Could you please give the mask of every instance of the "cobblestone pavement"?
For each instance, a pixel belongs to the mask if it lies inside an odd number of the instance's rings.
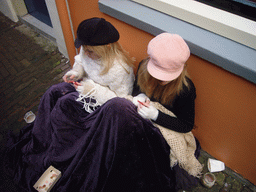
[[[0,131],[1,157],[2,155],[5,143],[5,135],[9,130],[13,130],[14,133],[18,134],[21,128],[26,124],[23,118],[26,112],[32,111],[36,114],[40,99],[43,94],[51,85],[62,81],[62,77],[70,67],[70,63],[57,49],[55,43],[47,39],[21,22],[15,23],[11,21],[0,13],[0,90],[0,104],[1,108],[0,115]],[[222,172],[214,173],[216,177],[216,182],[213,187],[209,189],[205,187],[200,183],[194,188],[188,191],[195,192],[211,192],[220,191],[226,182],[228,185],[228,191],[233,192],[245,192],[256,191],[255,186],[235,173],[231,170],[227,168]],[[14,185],[11,179],[0,173],[0,191],[7,192],[12,192],[21,191],[18,187]],[[202,151],[199,160],[202,164],[206,165],[208,158],[212,158],[206,152]],[[203,173],[208,172],[207,167],[205,165]],[[1,172],[3,166],[1,161]]]
[[[52,85],[62,81],[62,77],[70,67],[70,63],[57,49],[55,43],[49,40],[20,22],[14,23],[0,13],[0,91],[0,105],[1,109],[0,114],[0,130],[1,158],[5,143],[5,135],[9,130],[13,130],[14,134],[18,134],[21,128],[27,124],[23,119],[26,112],[33,111],[36,115],[40,99],[44,92]],[[21,191],[9,178],[0,173],[0,192],[14,192]],[[2,171],[2,165],[0,171]]]

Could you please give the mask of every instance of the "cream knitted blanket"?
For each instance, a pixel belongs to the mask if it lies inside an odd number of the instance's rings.
[[[200,177],[202,172],[203,166],[196,158],[194,155],[194,153],[196,149],[196,142],[192,132],[184,133],[180,133],[163,127],[155,123],[153,123],[160,131],[170,147],[170,157],[171,161],[170,166],[172,167],[176,165],[177,164],[191,175],[195,177]],[[171,116],[176,117],[173,113],[157,102],[150,102],[150,104],[157,108],[159,110]],[[132,101],[132,98],[133,97],[130,96],[126,97],[128,100]]]

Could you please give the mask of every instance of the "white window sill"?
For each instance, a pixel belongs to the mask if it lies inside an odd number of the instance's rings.
[[[147,0],[131,0],[133,1],[154,9],[169,15],[197,26],[225,37],[252,48],[256,50],[256,22],[228,12],[210,6],[193,0],[155,0],[151,1]]]
[[[177,33],[183,37],[190,47],[191,53],[227,70],[256,84],[256,50],[231,40],[188,23],[140,4],[127,0],[99,0],[99,7],[100,11],[118,19],[153,35],[157,35],[163,32]]]

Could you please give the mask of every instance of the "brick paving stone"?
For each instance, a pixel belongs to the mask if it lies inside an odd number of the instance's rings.
[[[231,176],[229,176],[226,178],[226,182],[231,185],[231,187],[230,191],[237,192],[241,191],[242,189],[242,184],[240,183],[235,179]]]
[[[42,63],[47,60],[52,56],[48,53],[42,53],[44,54],[40,54],[35,58],[33,58],[35,59],[30,62],[33,64],[33,66],[37,66],[42,64]]]
[[[19,92],[25,88],[37,79],[31,78],[33,79],[29,79],[26,83],[24,83],[14,89],[15,92]]]
[[[8,59],[8,55],[6,58],[5,56],[2,52],[1,57],[1,62],[3,66],[10,74],[10,75],[14,75],[18,72],[17,71],[12,65],[9,61]]]
[[[24,70],[22,70],[22,71],[16,74],[14,79],[11,79],[9,82],[10,85],[14,88],[18,86],[23,82],[25,81],[22,79],[26,78],[26,77],[31,75],[32,74],[28,72],[30,71]]]
[[[27,72],[27,73],[19,77],[20,78],[21,78],[22,83],[24,83],[30,81],[32,80],[30,79],[34,79],[35,81],[38,80],[37,76],[33,73],[31,73]]]
[[[3,78],[7,78],[5,77],[9,76],[10,73],[6,70],[5,66],[3,65],[1,61],[0,62],[0,74]]]
[[[9,62],[12,63],[13,67],[16,69],[17,73],[23,70],[24,68],[24,67],[21,62],[16,59],[14,59],[11,61]]]
[[[66,65],[61,66],[61,69],[64,71],[68,69],[70,69],[70,65],[68,64],[64,64]]]
[[[14,93],[13,89],[9,88],[10,89],[1,89],[3,92],[3,94],[6,100],[10,99],[11,97]]]
[[[5,50],[0,48],[0,60],[3,61],[1,60],[6,60],[6,57],[4,55]]]
[[[240,191],[243,192],[254,192],[252,190],[245,186],[244,186],[242,190]]]
[[[32,64],[26,59],[24,59],[20,61],[23,66],[26,67],[30,66]]]
[[[5,114],[4,116],[9,118],[8,115],[9,115],[13,112],[12,110],[17,108],[18,107],[18,103],[24,99],[25,97],[25,95],[20,95],[16,97],[5,105],[5,111],[4,115]]]
[[[223,186],[225,182],[226,175],[222,172],[219,172],[214,174],[216,178],[216,183],[218,183],[218,185]]]
[[[7,57],[13,61],[14,60],[15,60],[19,61],[23,59],[24,57],[17,51],[15,47],[6,47],[6,50],[5,51],[7,55],[7,52],[9,57]]]

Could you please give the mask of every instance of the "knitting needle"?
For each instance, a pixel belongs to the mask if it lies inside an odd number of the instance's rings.
[[[74,81],[69,81],[69,83],[71,83],[75,85],[79,85],[78,82]]]
[[[142,102],[138,100],[137,99],[138,103],[139,103],[144,106],[147,107],[149,107],[149,104],[147,103]]]

